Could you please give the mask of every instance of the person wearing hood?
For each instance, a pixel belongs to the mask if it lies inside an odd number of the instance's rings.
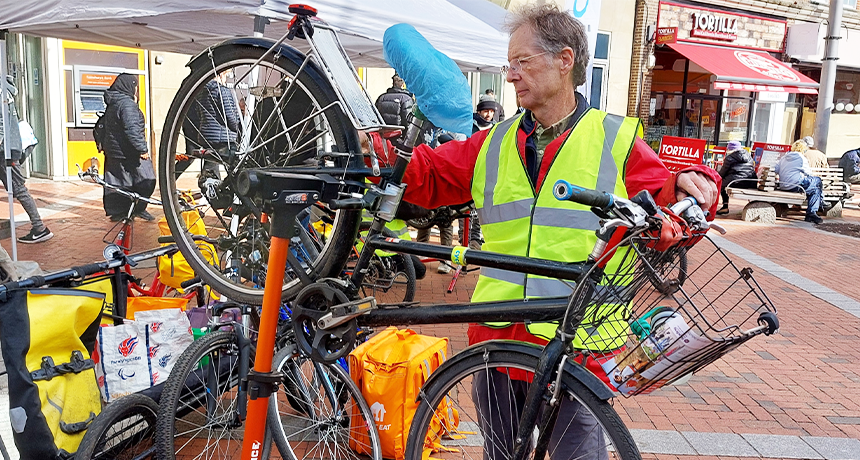
[[[150,197],[154,191],[156,183],[154,170],[146,140],[144,116],[136,101],[138,76],[124,73],[118,76],[104,95],[106,106],[104,117],[106,137],[102,146],[105,157],[105,181],[109,184],[137,193],[144,197]],[[116,192],[106,188],[104,192],[104,208],[111,221],[119,221],[126,216],[131,204],[130,199]],[[156,219],[146,210],[147,202],[138,202],[133,212],[133,216],[149,221]]]
[[[774,170],[779,176],[779,189],[788,191],[805,192],[808,202],[805,221],[820,225],[823,221],[817,214],[822,202],[822,179],[814,175],[810,169],[808,161],[804,154],[808,148],[807,144],[800,139],[792,144],[791,151],[785,154],[775,166]]]
[[[755,163],[749,152],[737,141],[730,141],[725,149],[727,153],[719,173],[722,178],[721,191],[720,189],[723,205],[716,213],[721,215],[728,214],[729,210],[729,196],[725,188],[730,186],[736,188],[756,188],[757,184],[757,177],[755,171]]]
[[[31,229],[28,234],[17,238],[18,242],[30,244],[50,240],[55,235],[43,224],[35,201],[28,191],[20,165],[23,158],[23,151],[18,118],[14,100],[17,95],[17,89],[14,85],[12,75],[8,75],[0,88],[0,99],[7,107],[7,113],[9,128],[7,133],[4,124],[2,114],[0,114],[0,155],[5,155],[5,140],[8,133],[11,155],[11,169],[13,198],[17,199],[27,213],[31,223]],[[0,171],[0,179],[8,191],[6,169]]]

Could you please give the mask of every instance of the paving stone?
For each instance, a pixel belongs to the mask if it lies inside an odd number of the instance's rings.
[[[824,458],[799,437],[795,436],[774,435],[752,434],[743,434],[742,436],[762,457],[773,458],[821,459]]]
[[[634,429],[631,432],[639,448],[642,453],[666,454],[677,455],[696,455],[697,453],[687,441],[682,434],[676,431]]]
[[[769,360],[778,360],[778,358],[777,358],[770,353],[765,351],[756,351],[756,355],[757,353],[762,359]]]
[[[740,435],[731,433],[712,433],[690,432],[682,432],[683,436],[700,455],[729,456],[755,457],[759,455],[754,448],[748,443]]]
[[[827,460],[860,460],[860,440],[849,438],[836,438],[820,437],[804,436],[801,438]]]
[[[841,417],[829,416],[824,418],[828,419],[832,423],[836,424],[855,425],[860,425],[860,417]]]

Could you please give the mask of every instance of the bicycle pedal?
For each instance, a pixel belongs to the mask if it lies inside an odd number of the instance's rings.
[[[330,312],[323,316],[318,321],[318,326],[322,329],[327,329],[338,326],[349,321],[354,318],[363,314],[369,311],[377,308],[376,299],[372,296],[361,299],[333,306],[330,308]]]

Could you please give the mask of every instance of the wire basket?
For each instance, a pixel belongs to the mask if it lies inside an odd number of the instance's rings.
[[[751,268],[738,268],[710,238],[700,235],[686,237],[665,251],[654,250],[659,238],[642,234],[630,238],[629,244],[618,248],[586,309],[574,346],[600,362],[614,388],[626,396],[648,393],[698,371],[756,335],[773,333],[779,328],[774,306],[753,277]]]

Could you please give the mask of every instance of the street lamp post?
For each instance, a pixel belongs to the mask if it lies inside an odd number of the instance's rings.
[[[825,51],[822,63],[822,69],[816,115],[814,134],[815,142],[818,149],[826,152],[831,112],[833,108],[834,90],[836,77],[838,54],[838,42],[841,38],[841,25],[843,9],[843,0],[830,0],[827,34],[825,38]]]

